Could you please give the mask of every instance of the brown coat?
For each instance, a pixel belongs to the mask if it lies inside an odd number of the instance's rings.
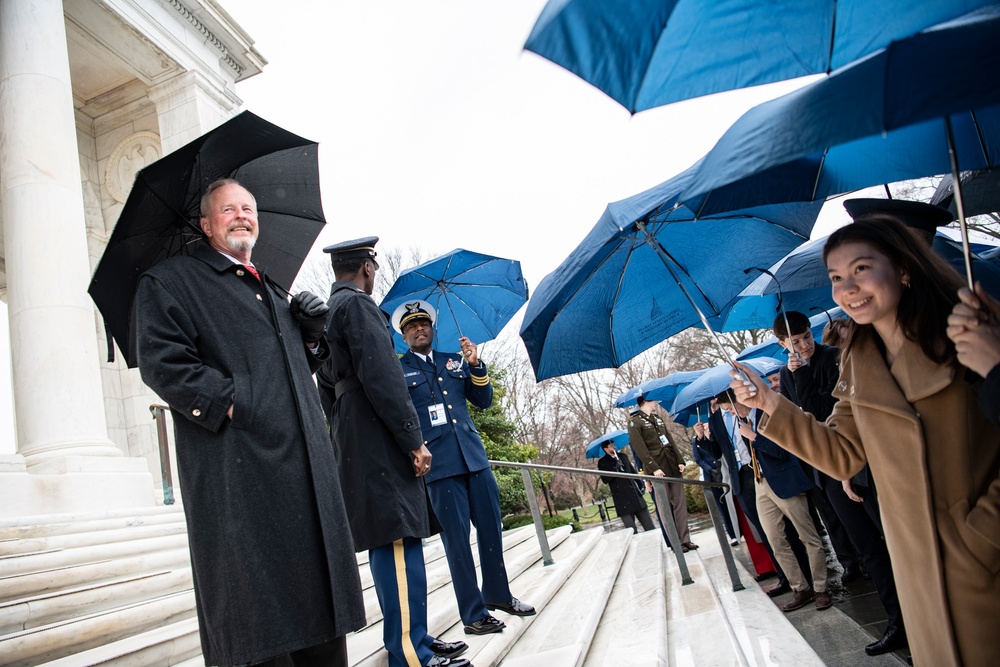
[[[977,395],[961,370],[931,362],[914,342],[905,343],[890,371],[871,338],[861,340],[842,364],[842,375],[833,393],[839,400],[825,426],[783,398],[761,432],[805,460],[838,479],[849,479],[868,462],[878,490],[881,513],[914,663],[926,666],[966,665],[1000,665],[1000,433],[977,408]]]
[[[661,469],[667,477],[680,477],[679,466],[684,464],[683,456],[670,437],[663,419],[654,413],[648,415],[641,411],[636,411],[629,417],[628,430],[630,444],[642,462],[645,474],[652,474]]]

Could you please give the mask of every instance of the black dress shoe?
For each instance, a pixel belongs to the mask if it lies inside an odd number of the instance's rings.
[[[471,664],[469,660],[462,658],[446,658],[438,656],[433,656],[426,666],[429,667],[471,667]]]
[[[512,615],[521,616],[530,616],[535,615],[536,611],[532,606],[520,601],[516,598],[512,597],[510,602],[506,603],[487,603],[488,610],[492,611],[497,610],[505,612]]]
[[[880,639],[866,646],[865,651],[867,655],[874,656],[892,652],[907,646],[907,641],[905,629],[896,626],[890,625]]]
[[[845,584],[859,580],[862,576],[862,572],[860,567],[856,565],[844,569],[844,573],[841,577],[841,582]]]
[[[787,593],[791,592],[791,588],[787,581],[783,581],[777,585],[765,591],[768,597],[774,598]]]
[[[505,628],[505,624],[491,615],[486,616],[470,625],[465,625],[464,632],[468,634],[482,635],[499,632]]]
[[[754,577],[755,582],[759,583],[778,575],[775,571],[768,571],[770,572],[765,572],[758,575]]]
[[[462,654],[468,649],[468,645],[464,642],[460,641],[456,642],[445,642],[438,639],[434,639],[431,646],[431,650],[437,656],[444,658],[455,658]]]
[[[686,543],[682,543],[682,548],[683,547],[685,551],[691,550],[695,550],[700,549],[698,545],[692,542],[684,542]]]

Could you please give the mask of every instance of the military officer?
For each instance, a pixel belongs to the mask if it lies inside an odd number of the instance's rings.
[[[323,251],[330,253],[336,280],[330,288],[328,338],[331,349],[330,358],[317,373],[321,400],[330,425],[333,444],[341,464],[342,484],[355,551],[369,550],[369,564],[383,616],[383,639],[391,667],[445,666],[468,667],[469,661],[456,657],[467,648],[464,642],[444,643],[428,635],[426,577],[421,539],[432,534],[423,479],[432,468],[432,455],[423,442],[419,424],[396,359],[386,319],[370,296],[378,267],[375,249],[378,237],[367,237],[326,247]]]
[[[485,410],[492,404],[493,394],[485,363],[478,357],[477,346],[465,337],[460,339],[462,354],[443,353],[432,349],[435,309],[425,301],[415,300],[397,308],[392,317],[393,327],[400,332],[410,349],[400,360],[405,381],[418,416],[425,444],[434,458],[434,465],[424,478],[429,499],[442,528],[442,537],[462,620],[467,634],[485,634],[502,631],[506,624],[489,614],[489,610],[500,610],[513,615],[528,616],[535,614],[533,607],[518,600],[511,594],[503,556],[498,488],[487,458],[484,446],[468,412],[466,400]],[[479,589],[470,543],[470,522],[476,526],[483,586]]]
[[[664,420],[653,412],[658,402],[641,396],[638,399],[638,409],[631,414],[628,423],[628,432],[631,445],[642,461],[645,471],[659,477],[681,477],[685,468],[683,456],[670,438]],[[664,484],[654,484],[654,493],[661,516],[667,516],[666,508],[671,508],[683,551],[695,550],[699,546],[691,542],[688,524],[688,513],[683,483]]]

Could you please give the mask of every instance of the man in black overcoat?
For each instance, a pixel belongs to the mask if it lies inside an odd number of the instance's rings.
[[[644,483],[639,480],[605,476],[600,479],[610,486],[615,509],[626,527],[631,528],[634,534],[638,532],[635,523],[637,517],[645,532],[653,529],[653,524],[644,495]],[[598,461],[599,470],[626,473],[637,474],[634,467],[626,456],[618,456],[616,444],[611,439],[602,443],[602,448],[605,453]]]
[[[250,193],[231,179],[210,184],[202,201],[201,226],[209,243],[199,245],[190,256],[177,256],[156,264],[140,278],[136,300],[138,361],[143,381],[170,406],[173,418],[179,472],[186,516],[203,655],[207,665],[275,664],[289,654],[296,665],[347,665],[345,634],[365,626],[364,604],[335,460],[311,372],[330,355],[324,335],[327,308],[321,298],[303,291],[288,302],[281,291],[253,267],[250,257],[258,232],[256,202]]]
[[[322,403],[330,424],[334,448],[339,459],[351,531],[356,551],[369,550],[369,563],[383,616],[383,638],[391,667],[423,665],[462,667],[470,662],[456,657],[468,648],[464,642],[442,643],[428,634],[426,576],[421,539],[434,533],[423,477],[432,467],[432,455],[423,442],[419,422],[394,351],[387,320],[371,297],[377,265],[375,248],[378,237],[366,237],[323,248],[330,254],[336,280],[331,287],[328,333],[332,355],[317,374]]]

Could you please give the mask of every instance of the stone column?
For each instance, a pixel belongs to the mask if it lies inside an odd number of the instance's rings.
[[[87,292],[90,277],[78,153],[62,0],[1,0],[0,5],[0,189],[7,274],[13,384],[19,454],[23,455],[29,471],[49,472],[96,471],[80,457],[120,457],[123,453],[108,439],[99,370],[97,342],[94,333],[94,306]],[[109,468],[96,464],[97,473]]]
[[[147,95],[156,106],[159,126],[160,141],[164,155],[174,151],[228,120],[238,112],[241,101],[231,90],[214,84],[197,71],[188,71],[149,89]]]

